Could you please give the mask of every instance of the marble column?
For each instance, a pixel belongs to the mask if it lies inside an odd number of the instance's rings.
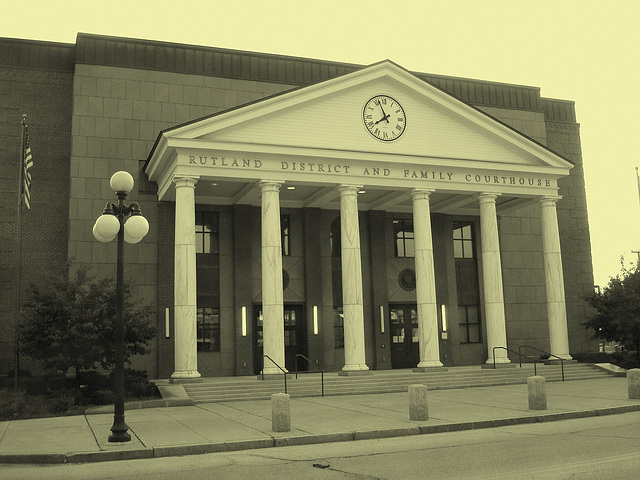
[[[201,376],[197,369],[197,332],[196,328],[197,312],[197,289],[195,237],[195,187],[198,177],[175,177],[173,180],[176,192],[175,211],[175,247],[174,270],[174,286],[175,370],[171,377],[173,379],[193,379]]]
[[[341,369],[345,372],[356,371],[369,371],[365,358],[364,321],[362,275],[357,195],[360,187],[355,185],[340,185],[338,189],[340,194],[341,248],[344,330],[345,366]]]
[[[261,181],[262,199],[262,299],[263,325],[263,353],[271,358],[273,363],[267,358],[263,358],[263,374],[281,374],[282,372],[273,362],[285,370],[284,329],[283,289],[280,210],[279,189],[283,182],[269,181]]]
[[[493,364],[493,347],[507,347],[504,303],[501,262],[496,207],[496,199],[498,194],[482,192],[478,196],[480,206],[482,265],[487,337],[488,357],[486,364]],[[495,362],[502,364],[510,363],[507,350],[502,349],[495,349]]]
[[[429,198],[433,190],[427,189],[415,189],[411,191],[413,202],[413,214],[415,254],[416,292],[419,327],[418,329],[419,339],[420,362],[416,367],[421,368],[444,366],[440,361],[439,347],[437,307],[436,300],[435,279]]]
[[[557,216],[556,203],[561,197],[557,196],[546,196],[540,199],[544,265],[550,342],[550,352],[566,360],[573,359],[569,354],[569,350],[566,309],[563,272]]]

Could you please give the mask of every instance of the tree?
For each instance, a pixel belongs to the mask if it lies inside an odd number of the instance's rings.
[[[610,279],[609,284],[600,292],[595,292],[586,298],[587,302],[596,310],[596,314],[589,320],[583,324],[586,328],[594,330],[596,337],[606,341],[613,341],[621,344],[628,350],[636,350],[636,360],[640,365],[640,270],[637,266],[626,268],[623,263],[622,274]]]
[[[18,334],[21,352],[34,359],[41,360],[46,367],[65,372],[75,366],[77,377],[80,371],[99,367],[110,369],[114,363],[115,312],[116,298],[115,280],[111,277],[98,280],[90,276],[88,267],[81,267],[71,276],[68,267],[61,275],[30,286],[23,304],[21,321],[18,326]],[[146,353],[148,344],[155,335],[155,328],[151,322],[148,308],[134,305],[131,300],[131,286],[124,284],[125,357],[128,361],[132,355]]]

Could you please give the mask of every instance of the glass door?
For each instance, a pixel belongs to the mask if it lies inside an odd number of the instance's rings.
[[[419,348],[417,307],[414,303],[413,305],[389,305],[390,319],[390,324],[391,358],[392,368],[411,368],[416,367],[419,362]]]
[[[303,305],[289,305],[285,304],[283,317],[284,327],[285,367],[288,371],[296,371],[306,371],[308,367],[307,363],[304,359],[296,357],[297,353],[307,356],[305,329],[305,324],[303,316]],[[254,329],[255,335],[254,358],[254,370],[255,374],[259,374],[262,369],[263,363],[263,319],[262,310],[260,305],[254,306]]]

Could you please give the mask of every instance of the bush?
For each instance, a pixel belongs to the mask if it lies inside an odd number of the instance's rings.
[[[610,363],[625,369],[640,368],[640,364],[638,362],[634,352],[628,352],[620,351],[622,352],[604,353],[600,352],[580,353],[571,354],[574,359],[582,363]]]
[[[141,371],[130,369],[125,369],[124,382],[125,396],[128,398],[137,398],[158,397],[160,396],[156,385],[148,380],[148,377],[146,371]]]
[[[89,275],[88,267],[82,267],[71,276],[68,267],[56,277],[43,279],[39,285],[32,284],[26,292],[18,329],[21,354],[43,362],[44,366],[53,370],[65,372],[72,368],[79,372],[96,368],[110,369],[115,363],[115,324],[117,297],[115,280],[111,277],[98,280]],[[125,360],[129,362],[130,356],[147,353],[148,345],[157,333],[151,318],[151,311],[148,307],[136,304],[132,300],[132,286],[124,283],[123,314],[125,325]]]
[[[78,378],[67,378],[63,375],[54,375],[47,377],[27,377],[21,382],[22,388],[17,391],[0,391],[0,421],[6,420],[83,414],[85,406],[94,405],[103,405],[113,403],[113,375],[109,375],[95,371],[85,371],[79,373]],[[148,380],[146,372],[126,369],[125,374],[125,399],[133,399],[156,398],[160,396],[156,386]]]

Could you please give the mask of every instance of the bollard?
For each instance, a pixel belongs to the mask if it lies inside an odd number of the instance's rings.
[[[290,394],[278,393],[276,394],[272,394],[271,398],[272,402],[272,430],[275,432],[288,432],[291,430],[290,411]]]
[[[640,369],[631,369],[627,371],[628,395],[628,399],[640,399]]]
[[[409,412],[410,420],[423,421],[429,419],[427,396],[427,386],[420,384],[415,384],[408,387],[409,397]]]
[[[533,376],[527,378],[528,391],[529,409],[532,410],[546,410],[547,406],[545,382],[545,378],[541,376]]]

